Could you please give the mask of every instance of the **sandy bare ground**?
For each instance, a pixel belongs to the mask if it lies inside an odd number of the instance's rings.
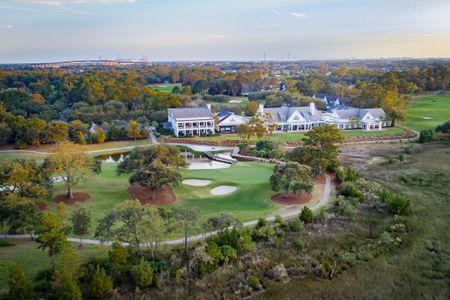
[[[217,187],[212,189],[210,192],[212,195],[226,195],[231,193],[237,190],[237,187],[233,186],[219,186]]]
[[[191,179],[187,179],[182,181],[183,184],[191,186],[206,186],[210,184],[211,184],[212,181],[210,180]]]

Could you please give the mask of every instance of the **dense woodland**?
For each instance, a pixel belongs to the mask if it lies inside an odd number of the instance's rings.
[[[425,64],[419,60],[416,65],[410,65],[400,71],[386,70],[382,68],[361,68],[324,66],[312,68],[301,68],[290,65],[259,64],[211,65],[196,66],[178,65],[156,65],[126,69],[48,69],[4,68],[0,70],[0,143],[21,146],[53,143],[68,139],[81,143],[94,143],[131,138],[123,131],[132,120],[142,125],[160,126],[167,118],[167,108],[198,105],[198,99],[216,102],[220,109],[220,103],[228,100],[227,96],[249,95],[249,99],[263,102],[270,107],[282,105],[305,105],[316,93],[325,93],[351,98],[351,104],[358,107],[383,107],[393,121],[402,120],[404,109],[411,99],[411,94],[447,90],[450,84],[450,64],[446,62]],[[179,83],[171,93],[163,93],[150,88],[155,83]],[[116,127],[112,132],[90,132],[86,129],[93,123]],[[239,113],[244,113],[245,109],[241,107],[229,107]],[[286,91],[278,91],[280,81],[285,83]],[[118,128],[123,128],[121,133],[114,132]]]

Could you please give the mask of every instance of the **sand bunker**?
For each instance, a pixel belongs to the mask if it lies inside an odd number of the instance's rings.
[[[224,195],[229,194],[237,190],[237,187],[233,186],[218,186],[210,191],[211,194],[214,195]]]
[[[183,184],[191,186],[206,186],[210,184],[211,184],[212,181],[210,180],[206,180],[192,179],[188,179],[181,182],[183,183]]]

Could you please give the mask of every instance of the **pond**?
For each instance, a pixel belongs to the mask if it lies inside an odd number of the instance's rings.
[[[227,168],[231,166],[230,164],[211,160],[203,155],[195,154],[185,151],[180,153],[186,160],[188,162],[187,169],[216,169]],[[123,153],[119,153],[108,155],[100,155],[95,157],[105,163],[119,163],[123,161],[125,157],[130,153],[128,151]],[[223,154],[218,154],[218,156],[227,158],[231,158],[230,153],[221,153]]]

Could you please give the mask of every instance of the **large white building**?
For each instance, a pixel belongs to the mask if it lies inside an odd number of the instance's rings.
[[[352,129],[375,130],[381,130],[382,128],[391,126],[391,122],[386,119],[386,115],[383,109],[377,108],[363,109],[345,106],[341,109],[337,109],[329,112],[323,112],[317,109],[314,102],[310,102],[309,106],[303,107],[292,107],[284,106],[272,108],[266,108],[262,105],[259,105],[258,114],[266,120],[267,124],[272,123],[276,124],[276,131],[285,132],[306,131],[318,126],[328,124],[332,124],[343,130]],[[245,124],[249,121],[248,117],[240,116],[228,111],[221,110],[217,114],[213,115],[210,105],[206,107],[184,108],[168,109],[168,120],[173,130],[175,136],[210,135],[216,132],[221,133],[234,133],[239,125]]]
[[[209,135],[215,133],[214,117],[211,108],[209,104],[207,107],[178,108],[168,109],[168,122],[170,123],[174,133],[176,137],[182,136]]]

